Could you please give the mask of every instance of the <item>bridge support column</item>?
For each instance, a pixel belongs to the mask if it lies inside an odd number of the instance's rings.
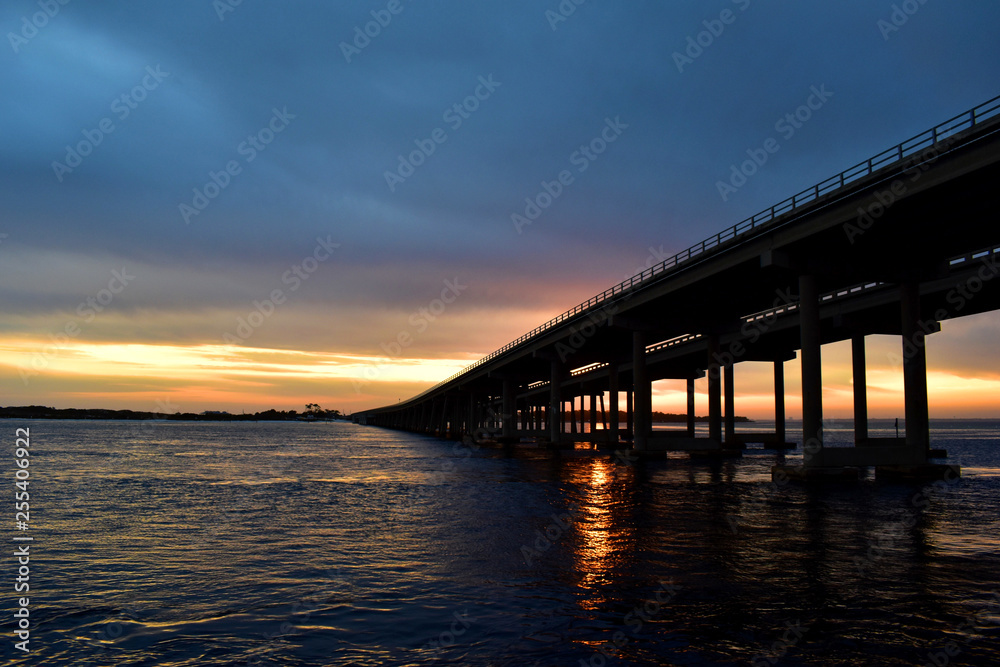
[[[605,434],[609,428],[609,425],[607,421],[607,417],[605,409],[605,405],[604,396],[603,391],[600,398],[601,424]]]
[[[578,416],[576,412],[576,393],[569,400],[569,432],[576,436],[576,423],[578,420]]]
[[[597,416],[598,412],[597,405],[597,397],[593,392],[590,396],[590,434],[592,437],[596,434]],[[602,396],[602,402],[603,400],[603,394]]]
[[[709,438],[721,443],[722,437],[721,402],[721,371],[718,361],[720,348],[718,338],[715,334],[708,336],[708,386]]]
[[[641,331],[633,331],[633,385],[635,414],[634,419],[634,449],[641,451],[647,450],[649,432],[651,428],[651,385],[646,364],[646,333]]]
[[[513,380],[509,379],[504,379],[502,389],[502,436],[506,438],[513,436],[516,429],[516,405],[515,388]]]
[[[904,379],[906,444],[909,449],[923,451],[925,460],[930,446],[929,427],[929,409],[927,392],[925,338],[926,334],[921,328],[919,287],[916,282],[908,281],[901,285],[901,306],[903,345],[903,365]]]
[[[618,368],[617,363],[612,362],[609,367],[609,423],[608,440],[610,444],[616,445],[619,441],[619,423],[618,419],[619,405]]]
[[[821,331],[819,311],[819,296],[815,276],[804,275],[799,278],[800,301],[799,306],[800,327],[802,408],[804,465],[821,467],[823,463],[822,448],[823,443],[822,420],[823,413],[822,400],[823,384],[822,380]]]
[[[551,363],[550,388],[550,399],[548,413],[549,439],[551,443],[556,444],[561,441],[562,423],[563,422],[562,411],[561,384],[563,373],[562,363],[553,359]]]
[[[687,437],[692,438],[695,436],[695,421],[696,417],[695,410],[695,378],[689,378],[686,380],[687,400]]]
[[[437,404],[438,403],[437,399],[431,399],[430,404],[429,416],[424,425],[424,432],[428,434],[433,435],[435,431],[435,426],[436,422],[435,419]]]
[[[866,361],[865,334],[856,334],[852,339],[853,394],[855,445],[863,444],[868,438],[868,427]]]
[[[448,412],[449,405],[448,396],[444,395],[439,433],[439,437],[447,439],[449,419],[449,410]]]
[[[786,441],[785,394],[784,371],[784,362],[777,359],[774,363],[774,383],[775,405],[775,424],[776,438],[779,445],[783,446]]]
[[[628,439],[632,439],[634,442],[634,410],[633,391],[626,391],[626,423],[627,431],[626,435]]]
[[[735,417],[734,364],[730,359],[724,366],[725,416],[725,442],[727,446],[733,446],[735,439]]]

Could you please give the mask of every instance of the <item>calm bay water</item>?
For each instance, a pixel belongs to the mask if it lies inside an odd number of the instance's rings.
[[[9,615],[3,653],[14,664],[77,665],[620,665],[645,664],[924,665],[933,654],[953,665],[1000,665],[1000,421],[935,421],[932,436],[964,468],[962,481],[942,488],[875,482],[804,487],[771,483],[769,469],[782,455],[753,449],[743,459],[712,463],[677,457],[629,466],[605,451],[468,448],[437,439],[348,424],[4,421],[0,422],[5,459],[10,461],[16,427],[31,428],[31,655],[16,652]],[[829,442],[847,442],[850,424],[830,423]],[[892,422],[873,422],[873,435],[890,435]],[[8,582],[16,570],[9,556],[4,559]]]

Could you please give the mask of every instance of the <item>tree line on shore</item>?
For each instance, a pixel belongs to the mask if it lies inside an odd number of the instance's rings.
[[[63,409],[41,406],[0,407],[0,418],[39,419],[90,419],[113,420],[146,420],[153,419],[187,421],[317,421],[339,419],[345,418],[338,410],[324,410],[317,404],[308,404],[304,413],[294,410],[282,411],[271,409],[262,412],[235,414],[222,411],[207,411],[200,413],[166,413],[146,411],[67,408]]]

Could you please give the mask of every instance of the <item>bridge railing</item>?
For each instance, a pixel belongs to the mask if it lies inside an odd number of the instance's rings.
[[[418,395],[415,399],[429,393],[568,320],[593,309],[653,278],[669,272],[696,257],[734,241],[748,233],[762,230],[778,218],[806,204],[814,202],[880,170],[929,149],[961,132],[968,130],[985,121],[1000,116],[1000,95],[875,155],[780,202],[751,216],[728,228],[623,281],[539,326]]]

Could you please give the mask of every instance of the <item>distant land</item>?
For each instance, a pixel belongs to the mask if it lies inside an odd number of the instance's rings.
[[[657,411],[652,411],[652,423],[687,423],[687,415],[683,414],[665,413]],[[734,422],[752,422],[753,420],[744,416],[734,416]],[[695,421],[701,423],[705,423],[709,422],[709,416],[696,416]],[[621,421],[626,420],[622,417]]]
[[[269,410],[250,414],[235,414],[219,411],[207,411],[200,413],[175,413],[143,412],[128,410],[88,409],[69,408],[63,409],[41,406],[23,406],[19,407],[0,407],[0,418],[45,419],[137,420],[220,421],[325,421],[345,418],[336,410],[314,409],[306,412]]]
[[[166,413],[124,410],[68,408],[64,409],[42,406],[0,407],[0,418],[41,419],[141,420],[216,421],[324,421],[348,418],[336,410],[322,410],[318,405],[304,412],[294,410],[280,411],[274,409],[250,414],[234,414],[222,411],[207,411],[200,413]],[[652,423],[686,423],[687,415],[652,411]],[[747,416],[737,416],[733,418],[737,422],[753,422]],[[696,416],[695,421],[699,423],[708,423],[709,416]],[[580,415],[578,410],[578,416],[585,422],[590,420],[589,410]],[[619,411],[619,422],[627,422],[627,413]]]

